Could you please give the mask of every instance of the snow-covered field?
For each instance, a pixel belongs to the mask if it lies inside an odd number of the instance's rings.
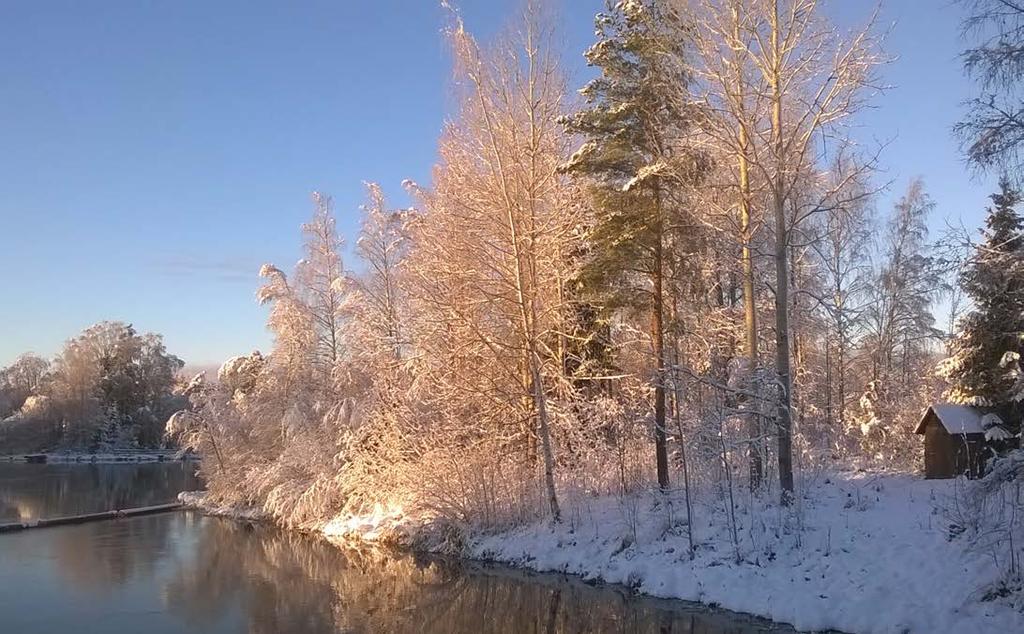
[[[678,523],[685,508],[677,498],[672,506],[673,522],[665,505],[657,507],[649,495],[639,501],[639,509],[616,498],[599,498],[586,503],[573,522],[553,527],[545,522],[472,540],[468,555],[538,570],[567,572],[602,581],[625,584],[645,594],[697,601],[789,623],[802,630],[835,629],[859,633],[1024,632],[1024,615],[1005,604],[980,601],[981,587],[997,575],[992,562],[984,556],[964,554],[963,543],[947,541],[944,518],[935,508],[953,500],[956,481],[926,481],[916,476],[849,472],[820,477],[792,516],[760,520],[739,502],[737,520],[740,564],[722,508],[712,524],[708,507],[695,507],[695,558],[690,561],[685,526]]]

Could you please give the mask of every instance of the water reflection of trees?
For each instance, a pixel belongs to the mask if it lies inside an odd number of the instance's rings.
[[[112,595],[133,584],[155,583],[168,610],[189,622],[194,629],[218,629],[241,615],[251,632],[502,632],[549,633],[683,632],[699,634],[763,631],[765,625],[723,615],[678,608],[680,604],[633,599],[612,588],[598,588],[545,575],[529,576],[505,569],[432,558],[396,557],[386,552],[342,549],[319,538],[181,512],[31,532],[45,541],[60,575],[75,589],[94,596]],[[157,465],[44,465],[32,470],[21,464],[8,474],[0,464],[0,514],[48,516],[165,502],[182,489],[198,488],[193,465],[163,464]]]
[[[0,464],[0,521],[15,521],[145,506],[173,501],[179,491],[201,488],[201,484],[195,474],[195,463],[169,463],[115,464],[48,464],[44,465]]]
[[[169,551],[175,525],[170,516],[146,516],[120,520],[93,522],[66,528],[44,529],[46,537],[52,540],[51,554],[58,572],[64,580],[78,591],[97,596],[112,594],[134,579],[151,577]]]
[[[341,549],[319,539],[264,527],[252,527],[225,521],[205,519],[193,556],[163,589],[168,608],[184,616],[194,627],[218,621],[228,605],[241,604],[250,632],[493,632],[556,633],[681,632],[699,634],[765,631],[764,624],[723,615],[679,608],[679,604],[631,598],[613,588],[599,588],[544,575],[529,576],[511,571],[429,558],[396,557],[384,552]]]

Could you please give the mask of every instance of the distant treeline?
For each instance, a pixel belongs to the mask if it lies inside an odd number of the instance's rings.
[[[102,322],[85,329],[82,333],[66,342],[60,354],[50,361],[33,354],[24,354],[9,366],[0,370],[0,453],[58,449],[103,450],[122,448],[155,448],[163,443],[163,428],[169,416],[182,406],[182,398],[173,394],[176,377],[184,362],[166,351],[161,335],[151,333],[138,334],[132,325],[119,322]]]

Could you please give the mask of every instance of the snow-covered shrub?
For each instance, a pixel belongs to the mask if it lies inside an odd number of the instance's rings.
[[[52,399],[45,395],[32,395],[27,398],[19,411],[20,416],[24,418],[42,418],[46,417],[50,414],[52,406]]]
[[[233,357],[224,362],[218,371],[217,379],[227,393],[231,394],[235,398],[241,398],[255,389],[259,375],[265,369],[266,361],[259,351],[254,351],[253,354]]]
[[[989,471],[981,480],[968,483],[945,510],[949,523],[950,537],[963,543],[964,549],[990,558],[999,574],[998,578],[985,581],[980,590],[986,600],[1006,600],[1024,612],[1024,450],[1017,449],[992,461]]]
[[[854,427],[851,431],[859,444],[862,461],[877,468],[915,470],[919,469],[922,456],[919,438],[912,433],[921,412],[930,404],[932,395],[925,385],[918,393],[895,392],[879,381],[871,381],[859,402],[860,409],[853,418]]]

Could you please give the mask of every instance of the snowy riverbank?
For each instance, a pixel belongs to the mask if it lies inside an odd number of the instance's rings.
[[[851,472],[823,475],[806,485],[809,493],[788,516],[760,500],[737,500],[736,543],[724,510],[699,501],[694,508],[694,559],[689,556],[683,499],[657,504],[650,493],[626,500],[615,497],[577,499],[562,525],[541,522],[495,534],[470,536],[462,548],[465,557],[509,564],[519,568],[575,574],[589,581],[623,584],[642,594],[693,601],[769,618],[805,630],[834,629],[862,634],[900,632],[923,633],[1024,631],[1024,615],[1000,600],[982,601],[985,585],[998,575],[990,558],[981,553],[967,554],[960,540],[949,541],[947,523],[938,508],[955,502],[955,491],[963,482],[922,480],[918,476]],[[337,518],[321,528],[332,539],[384,540],[412,532],[410,519],[397,510],[380,509],[364,518]],[[221,514],[258,517],[257,513],[223,509],[205,509]],[[202,499],[183,496],[183,501],[202,506]]]
[[[738,538],[741,563],[737,563],[730,529],[720,522],[710,523],[700,507],[695,518],[696,557],[690,562],[685,531],[667,529],[666,511],[642,500],[637,513],[634,543],[631,514],[618,499],[598,499],[589,504],[573,526],[539,524],[473,540],[468,555],[538,570],[555,570],[629,586],[645,594],[696,601],[792,624],[800,630],[837,629],[855,633],[910,632],[915,633],[1024,631],[1024,614],[998,603],[980,601],[982,583],[997,574],[989,560],[981,555],[965,555],[961,543],[947,541],[945,525],[935,506],[953,498],[955,481],[925,481],[913,476],[846,473],[819,479],[800,513],[803,531],[780,529],[754,520],[738,509]]]

